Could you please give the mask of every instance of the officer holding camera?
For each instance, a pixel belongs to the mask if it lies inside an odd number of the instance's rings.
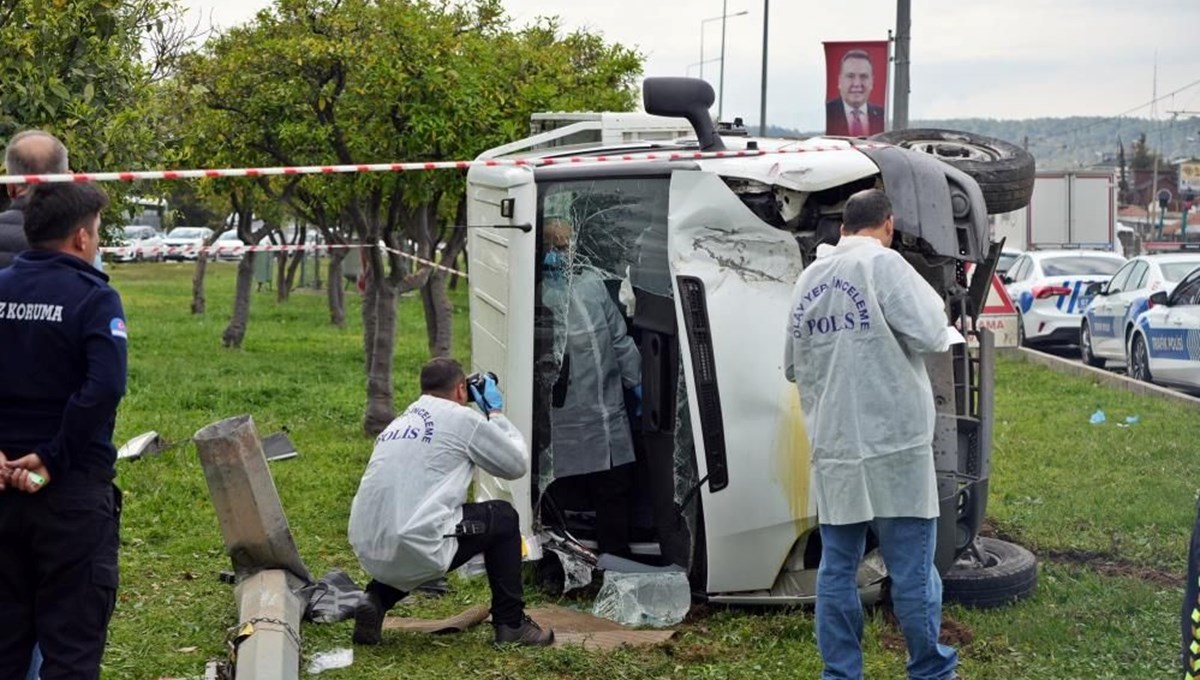
[[[503,400],[492,374],[466,376],[459,362],[441,357],[426,364],[419,375],[422,395],[380,434],[351,507],[348,538],[361,565],[373,578],[355,612],[354,644],[380,644],[384,614],[417,586],[441,577],[482,553],[492,594],[491,612],[496,644],[547,646],[554,641],[553,631],[543,630],[525,614],[521,578],[522,542],[517,511],[506,501],[465,503],[476,466],[495,476],[508,480],[521,478],[528,470],[528,451],[519,432],[502,414]],[[481,412],[467,407],[472,400]]]

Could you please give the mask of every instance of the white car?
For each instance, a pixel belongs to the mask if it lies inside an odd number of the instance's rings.
[[[1046,250],[1027,252],[1018,258],[1003,280],[1018,310],[1018,341],[1019,345],[1034,344],[1079,344],[1081,317],[1090,301],[1089,285],[1107,282],[1126,261],[1124,257],[1110,252],[1083,250]]]
[[[1012,250],[1007,248],[1002,251],[997,262],[995,273],[1000,276],[1004,276],[1012,267],[1015,262],[1024,252],[1019,250]]]
[[[1094,284],[1085,294],[1092,298],[1084,313],[1080,334],[1081,358],[1090,365],[1101,368],[1109,361],[1126,362],[1129,342],[1136,318],[1148,308],[1148,297],[1159,290],[1170,292],[1177,283],[1200,264],[1200,252],[1144,255],[1132,258],[1117,272],[1107,284]]]
[[[180,226],[170,231],[164,240],[164,245],[166,246],[165,259],[172,260],[196,260],[202,247],[206,244],[213,234],[213,230],[206,227],[192,227]]]
[[[685,140],[553,145],[578,133],[599,131],[601,123],[581,121],[483,153],[497,164],[472,167],[468,174],[468,240],[472,369],[495,372],[506,389],[506,415],[522,433],[531,450],[531,474],[510,482],[479,472],[475,499],[506,499],[517,509],[529,560],[546,560],[546,574],[563,573],[551,564],[561,559],[569,574],[590,574],[595,563],[597,498],[584,481],[555,473],[562,446],[551,423],[574,374],[591,359],[565,354],[560,343],[566,321],[543,296],[543,282],[584,270],[603,281],[641,352],[640,416],[632,418],[637,453],[629,550],[639,561],[685,568],[696,594],[716,603],[812,604],[820,546],[815,501],[809,490],[810,454],[798,392],[783,376],[784,332],[796,279],[821,244],[837,242],[844,201],[861,188],[883,187],[893,200],[897,248],[946,296],[952,324],[961,310],[981,309],[989,286],[966,287],[965,262],[991,270],[999,253],[988,237],[987,212],[1018,209],[1032,190],[1032,157],[1015,145],[943,130],[903,130],[865,142],[839,138],[786,140],[717,133],[708,112],[714,100],[712,87],[690,78],[650,78],[642,91],[650,115],[690,118],[697,136]],[[963,345],[927,359],[942,419],[959,433],[935,440],[941,506],[936,557],[948,601],[999,604],[1031,593],[1037,579],[1034,556],[1018,546],[978,536],[986,503],[992,423],[991,399],[964,395],[991,395],[994,346],[985,330],[976,363]],[[884,567],[870,543],[859,581],[863,598],[876,598]],[[545,227],[557,218],[574,225],[566,256],[546,249]],[[656,153],[660,159],[618,164],[564,161],[569,157]],[[723,150],[741,157],[693,157]],[[521,167],[503,161],[535,160]]]
[[[1150,308],[1138,316],[1129,343],[1129,374],[1138,380],[1200,390],[1200,267],[1189,273],[1171,292],[1157,291],[1150,296]]]
[[[220,235],[213,245],[215,249],[215,259],[233,261],[240,261],[244,254],[245,244],[238,235],[237,230],[227,230]]]
[[[149,260],[162,261],[164,254],[164,240],[162,236],[154,227],[146,225],[127,225],[123,229],[118,245],[121,249],[116,252],[113,259],[119,262],[128,262]]]

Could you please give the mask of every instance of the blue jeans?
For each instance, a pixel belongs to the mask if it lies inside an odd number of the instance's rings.
[[[957,660],[956,650],[938,643],[941,620],[942,583],[932,561],[936,540],[936,519],[904,518],[876,518],[873,523],[842,525],[821,524],[822,554],[817,579],[816,628],[818,645],[824,663],[823,680],[863,680],[862,654],[863,610],[856,580],[857,570],[865,549],[867,529],[873,525],[892,582],[891,593],[893,608],[905,637],[908,653],[907,673],[910,680],[948,680],[954,676]]]

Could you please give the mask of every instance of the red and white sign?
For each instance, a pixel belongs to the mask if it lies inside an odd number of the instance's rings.
[[[1017,315],[1016,307],[998,275],[993,275],[990,289],[981,313],[982,316],[1010,315]]]
[[[1017,347],[1018,334],[1017,330],[1018,312],[1011,298],[998,275],[993,275],[989,291],[976,326],[979,330],[988,329],[995,335],[995,348]],[[968,334],[967,338],[969,346],[976,346],[977,342],[974,336]],[[968,285],[974,268],[968,262],[967,269]]]

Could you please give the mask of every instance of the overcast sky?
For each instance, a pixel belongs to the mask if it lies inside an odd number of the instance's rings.
[[[914,0],[913,5],[910,119],[969,117],[1014,118],[1083,115],[1116,115],[1152,100],[1156,49],[1159,96],[1200,80],[1200,0]],[[503,0],[518,25],[542,15],[559,15],[567,29],[586,28],[603,33],[607,39],[636,47],[646,55],[645,75],[699,75],[702,25],[705,59],[720,58],[721,21],[701,21],[721,16],[724,1],[730,13],[749,12],[726,20],[724,117],[741,116],[754,125],[759,119],[764,0]],[[894,0],[826,1],[776,0],[770,4],[767,123],[812,131],[823,127],[824,73],[822,41],[883,40],[896,23]],[[255,12],[271,5],[270,0],[181,0],[206,22],[221,28],[251,20]],[[1175,110],[1200,111],[1200,84],[1158,104],[1159,118]],[[719,90],[719,62],[704,65],[704,76]],[[1150,116],[1148,106],[1130,115]]]

